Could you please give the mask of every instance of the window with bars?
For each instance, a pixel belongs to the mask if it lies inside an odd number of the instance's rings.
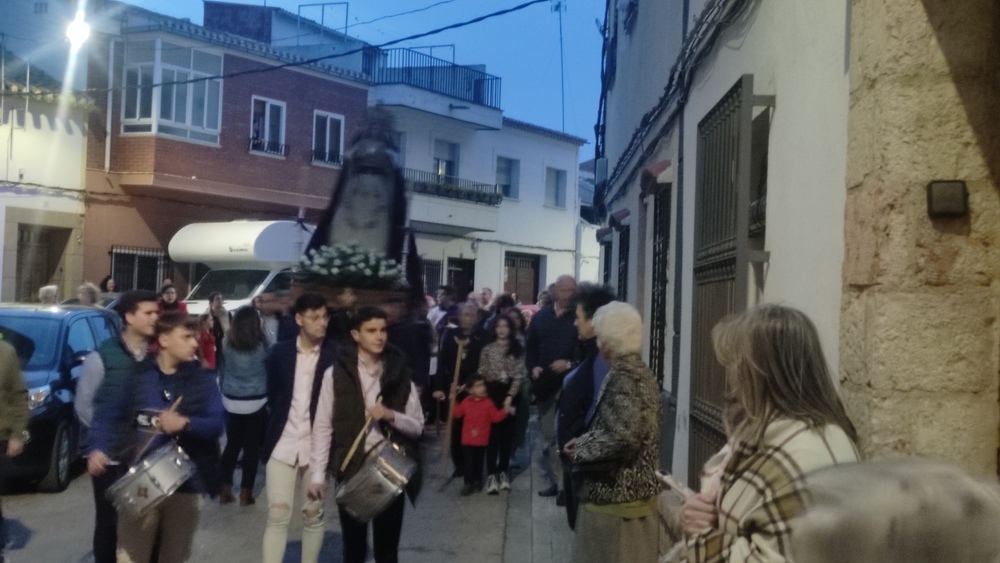
[[[618,299],[621,301],[627,301],[628,289],[629,256],[630,248],[630,226],[624,225],[619,228],[617,287]]]
[[[116,291],[124,291],[138,289],[157,291],[162,281],[170,275],[171,263],[164,250],[123,246],[112,246],[111,255],[111,275],[115,281]]]
[[[612,282],[612,274],[613,270],[612,263],[612,243],[609,241],[601,243],[602,248],[603,260],[602,283],[609,286]]]
[[[442,282],[442,262],[438,260],[429,260],[425,259],[421,261],[423,284],[425,292],[430,295],[435,295]]]
[[[663,189],[654,195],[653,216],[653,249],[650,342],[650,366],[661,385],[665,377],[667,336],[668,273],[670,234],[671,193],[669,189]]]

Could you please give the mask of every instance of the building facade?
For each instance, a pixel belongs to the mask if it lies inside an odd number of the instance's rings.
[[[976,40],[996,41],[996,28],[976,21],[975,12],[996,14],[997,8],[984,1],[947,14],[938,1],[891,7],[870,1],[781,3],[734,0],[689,0],[673,3],[609,0],[605,29],[604,89],[597,147],[597,208],[603,213],[602,250],[605,278],[642,311],[647,327],[646,356],[662,382],[668,401],[667,460],[675,473],[691,478],[724,439],[719,417],[724,395],[722,369],[715,360],[708,333],[720,318],[762,302],[780,302],[803,310],[816,324],[828,362],[839,379],[869,456],[910,453],[949,458],[978,473],[997,471],[999,338],[993,322],[999,302],[991,287],[993,267],[970,267],[989,253],[979,245],[995,236],[997,227],[988,220],[996,210],[995,121],[984,117],[989,72],[998,64],[957,29],[967,29]],[[965,180],[971,204],[969,214],[953,219],[928,215],[926,185],[933,179]],[[973,302],[983,303],[972,323],[942,322]],[[953,313],[947,318],[920,305],[921,298],[940,304]],[[932,101],[921,93],[930,88],[937,94]],[[955,339],[972,345],[953,350]],[[962,157],[950,147],[960,141]]]

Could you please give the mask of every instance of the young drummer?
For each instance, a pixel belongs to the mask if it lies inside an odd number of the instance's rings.
[[[136,376],[94,413],[93,442],[95,450],[106,451],[117,433],[135,431],[131,439],[133,455],[144,456],[173,440],[187,453],[197,468],[196,473],[170,496],[142,517],[120,512],[118,520],[118,563],[182,562],[190,559],[192,542],[199,520],[200,495],[219,490],[215,469],[218,458],[218,439],[225,427],[221,396],[215,381],[203,371],[198,360],[197,320],[177,311],[162,315],[156,323],[155,338],[158,345],[158,354],[142,363]],[[154,556],[153,551],[159,537],[159,552]]]

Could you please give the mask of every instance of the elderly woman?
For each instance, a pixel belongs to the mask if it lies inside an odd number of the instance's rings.
[[[858,460],[857,434],[836,392],[814,325],[802,312],[788,307],[766,304],[721,322],[711,332],[717,358],[725,368],[729,403],[724,413],[724,423],[729,434],[727,445],[707,463],[700,493],[687,495],[679,519],[685,536],[664,559],[668,561],[703,562],[735,561],[782,562],[788,559],[792,519],[803,511],[802,477],[810,471]]]
[[[660,488],[654,472],[658,463],[658,444],[661,415],[659,390],[653,375],[640,356],[642,341],[642,323],[638,312],[627,303],[613,302],[597,309],[591,321],[600,353],[610,365],[590,430],[576,439],[568,441],[563,449],[564,454],[572,457],[575,471],[582,474],[581,508],[577,517],[572,560],[576,562],[655,562],[658,554],[658,524],[655,500]]]

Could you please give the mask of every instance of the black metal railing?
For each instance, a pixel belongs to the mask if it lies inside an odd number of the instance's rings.
[[[500,110],[501,94],[501,78],[476,69],[456,64],[405,48],[387,49],[368,47],[363,52],[363,70],[370,78],[373,84],[404,84],[447,95],[461,100],[494,108]]]
[[[499,206],[503,200],[503,196],[497,184],[489,184],[422,171],[406,168],[403,171],[407,189],[419,193],[452,199],[467,201],[478,204],[493,206]]]
[[[335,165],[341,165],[343,162],[342,154],[338,152],[331,152],[319,150],[314,150],[312,153],[312,161]]]
[[[259,138],[249,138],[249,150],[269,154],[281,156],[287,156],[288,152],[288,145]]]

